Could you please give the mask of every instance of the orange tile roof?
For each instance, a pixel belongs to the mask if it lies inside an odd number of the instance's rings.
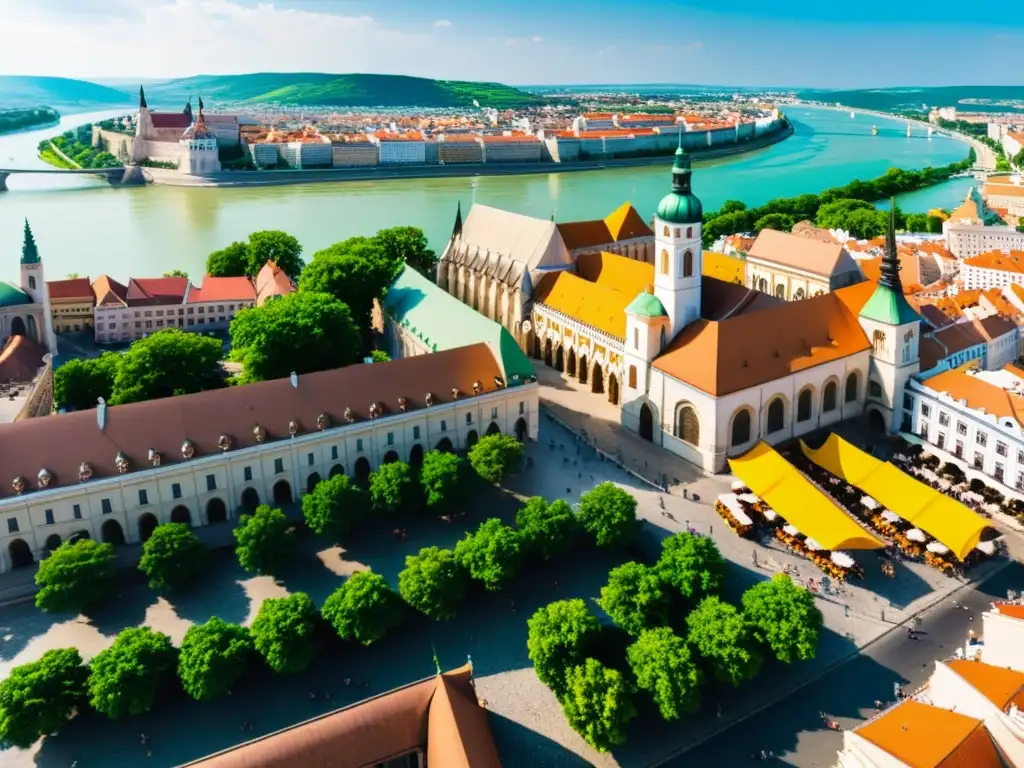
[[[629,202],[625,202],[603,220],[597,220],[561,223],[556,225],[568,250],[577,250],[583,248],[592,248],[634,238],[653,236],[653,233]]]
[[[257,275],[255,282],[255,289],[258,304],[262,306],[268,298],[275,296],[282,296],[294,292],[296,288],[291,278],[278,267],[275,262],[268,260]]]
[[[126,306],[127,288],[115,280],[106,275],[101,275],[93,282],[92,287],[96,300],[97,306]]]
[[[824,277],[831,277],[844,262],[852,260],[840,243],[828,243],[815,239],[769,229],[765,229],[760,232],[747,257],[805,271]]]
[[[94,301],[94,296],[91,281],[87,278],[71,278],[47,282],[48,293],[51,300],[65,300]]]
[[[630,128],[626,129],[606,129],[590,131],[582,131],[578,134],[580,138],[619,138],[621,139],[644,135],[655,135],[655,129],[651,128]]]
[[[1000,614],[1018,620],[1024,620],[1024,605],[999,602],[995,604],[996,611]]]
[[[980,214],[977,203],[970,192],[962,204],[950,213],[948,219],[951,221],[958,221],[967,220],[980,222]]]
[[[584,279],[626,295],[631,302],[639,293],[652,287],[655,279],[654,265],[607,252],[581,254],[576,262],[576,271]]]
[[[991,665],[975,660],[956,659],[945,662],[948,666],[998,708],[1004,711],[1012,705],[1024,708],[1024,673],[1006,668]]]
[[[653,232],[628,200],[606,217],[604,221],[614,241],[618,241],[642,237],[653,236]]]
[[[482,135],[482,139],[484,143],[530,143],[532,144],[539,143],[539,139],[535,136],[529,135],[513,135],[509,136],[503,135]]]
[[[996,385],[960,370],[948,370],[923,380],[922,384],[935,392],[947,394],[955,400],[966,402],[968,407],[974,410],[981,410],[998,418],[1010,418],[1024,425],[1024,397],[1010,393]]]
[[[964,260],[964,264],[975,267],[1018,273],[1024,273],[1024,251],[1016,250],[1006,251],[992,250]]]
[[[855,733],[912,768],[1002,768],[1003,764],[982,721],[954,712],[925,704],[913,699],[906,699],[884,713],[855,729]]]
[[[186,303],[191,304],[220,301],[255,301],[256,295],[252,282],[246,277],[215,277],[208,275],[204,277],[203,286],[192,286],[187,294]]]
[[[994,196],[1024,197],[1024,185],[1002,184],[989,181],[984,188],[984,195],[986,198]]]
[[[739,258],[719,253],[704,251],[702,255],[702,275],[710,277],[714,277],[723,281],[742,285],[746,283],[745,262]]]
[[[636,113],[632,114],[620,115],[619,122],[647,121],[666,122],[675,123],[677,119],[675,115],[663,114]]]

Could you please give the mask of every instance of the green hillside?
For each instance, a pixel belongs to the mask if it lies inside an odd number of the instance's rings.
[[[472,107],[474,99],[483,107],[503,108],[534,105],[544,103],[540,97],[503,84],[436,80],[405,76],[364,74],[286,73],[256,73],[243,75],[203,75],[146,86],[147,98],[162,104],[183,101],[190,95],[199,95],[211,101],[246,101],[304,106],[321,105],[339,107],[395,107],[406,106],[429,107]]]
[[[59,121],[61,115],[55,110],[46,106],[31,108],[0,109],[0,134],[49,125]]]
[[[126,92],[90,82],[66,78],[26,76],[8,76],[0,75],[0,109],[46,105],[65,109],[75,107],[91,108],[130,103],[131,98]]]
[[[922,105],[935,106],[954,106],[963,111],[1024,111],[1024,86],[945,86],[941,87],[911,87],[833,91],[823,90],[808,90],[797,92],[800,97],[818,101],[839,102],[846,106],[892,112],[922,111]]]

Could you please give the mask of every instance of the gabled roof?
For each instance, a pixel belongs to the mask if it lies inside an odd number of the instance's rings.
[[[1011,250],[1006,252],[999,250],[992,250],[964,260],[963,264],[967,266],[1009,272],[1017,274],[1024,273],[1024,251],[1018,250]]]
[[[623,256],[606,252],[582,253],[576,261],[576,272],[585,280],[603,285],[633,298],[640,292],[653,286],[655,276],[653,265]]]
[[[44,365],[43,358],[47,353],[46,348],[23,335],[13,335],[8,340],[6,345],[0,353],[0,380],[4,381],[27,382],[34,380],[39,370]]]
[[[653,232],[628,200],[606,217],[604,221],[615,242],[642,237],[653,236]]]
[[[126,300],[129,306],[141,306],[161,304],[181,304],[188,289],[189,281],[186,277],[162,277],[160,278],[131,278],[128,285]]]
[[[189,127],[192,121],[188,114],[183,112],[177,113],[150,112],[150,117],[154,128],[174,128],[183,130]]]
[[[252,282],[246,277],[215,277],[208,275],[204,277],[202,286],[192,286],[188,289],[186,303],[191,304],[218,301],[255,301],[256,295]]]
[[[971,659],[954,659],[943,662],[1000,710],[1005,712],[1012,704],[1024,709],[1024,673],[1006,668],[991,665]]]
[[[47,282],[48,293],[51,300],[72,300],[93,301],[95,297],[89,278],[71,278]]]
[[[625,240],[653,236],[653,232],[629,202],[625,202],[603,220],[568,222],[556,224],[568,250],[577,250],[585,248],[594,248]]]
[[[481,259],[491,266],[497,265],[500,260],[515,262],[519,268],[511,271],[516,275],[514,282],[518,282],[524,272],[544,268],[553,268],[570,266],[572,262],[564,242],[555,224],[549,220],[539,219],[505,211],[475,203],[464,223],[461,235],[453,244],[455,254],[468,261]]]
[[[127,306],[127,288],[115,280],[106,275],[100,275],[92,284],[92,289],[95,296],[97,306],[111,307],[112,306]]]
[[[856,263],[843,246],[838,243],[828,243],[815,239],[764,228],[759,234],[754,244],[748,252],[748,258],[800,270],[824,277],[829,277],[859,270]]]
[[[971,323],[956,323],[940,329],[927,336],[922,337],[919,346],[920,370],[924,372],[933,368],[941,361],[947,357],[987,342]]]
[[[923,380],[922,385],[937,393],[945,393],[955,400],[966,402],[968,409],[982,411],[999,419],[1009,418],[1024,426],[1024,397],[1011,393],[988,381],[960,370],[947,370]]]
[[[256,276],[255,285],[256,298],[259,305],[263,305],[267,299],[273,296],[281,296],[289,294],[296,290],[295,284],[291,279],[275,262],[268,260]]]

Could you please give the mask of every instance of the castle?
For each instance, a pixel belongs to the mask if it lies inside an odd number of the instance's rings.
[[[137,164],[147,160],[176,163],[181,173],[199,175],[219,172],[221,168],[216,134],[207,126],[201,97],[199,103],[198,117],[194,117],[190,99],[181,113],[151,111],[148,106],[143,88],[140,87],[139,111],[135,124],[135,134],[131,150],[131,161]]]

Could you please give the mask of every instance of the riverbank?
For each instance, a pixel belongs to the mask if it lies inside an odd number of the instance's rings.
[[[61,117],[60,113],[49,107],[42,106],[34,108],[0,109],[0,135],[6,135],[41,129],[59,124]]]
[[[378,166],[364,168],[250,171],[226,172],[208,176],[190,176],[168,169],[144,167],[142,172],[151,183],[168,186],[221,188],[279,186],[314,183],[449,178],[564,173],[664,165],[670,161],[671,155],[650,156],[614,159],[582,160],[564,163],[544,162],[489,164],[482,163],[451,165]],[[783,141],[794,134],[792,123],[788,122],[781,130],[748,142],[689,153],[695,162],[719,159],[763,149]]]

